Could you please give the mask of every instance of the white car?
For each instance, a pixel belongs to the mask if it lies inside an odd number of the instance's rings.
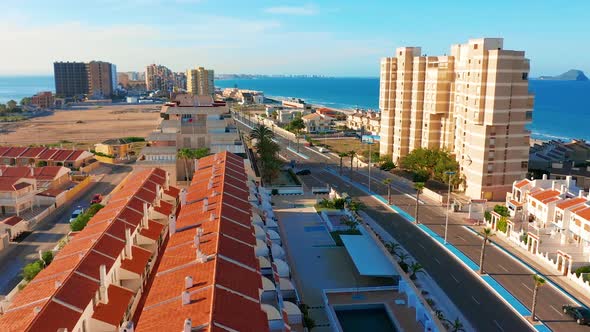
[[[327,148],[323,147],[319,147],[319,152],[323,153],[327,153],[331,151]]]
[[[80,207],[78,208],[72,212],[71,216],[69,220],[70,224],[71,223],[76,220],[77,217],[83,213],[84,213],[84,209]]]

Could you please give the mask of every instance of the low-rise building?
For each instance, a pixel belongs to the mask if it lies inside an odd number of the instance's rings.
[[[316,113],[312,113],[301,117],[305,125],[304,132],[309,133],[324,133],[332,131],[332,124],[333,118]]]
[[[101,153],[112,156],[116,159],[127,159],[129,158],[133,142],[127,140],[123,138],[119,138],[117,139],[112,139],[106,140],[101,143],[95,144],[95,150],[97,153]]]
[[[36,94],[31,97],[31,105],[41,108],[46,109],[54,107],[54,97],[52,92],[50,91],[43,91],[45,92],[40,92]]]
[[[347,115],[346,125],[348,128],[366,133],[370,133],[372,135],[378,135],[380,131],[380,121],[381,119],[379,113],[376,112],[356,110],[354,113]]]
[[[283,108],[285,109],[281,109],[277,110],[277,119],[279,124],[287,124],[291,122],[293,120],[298,117],[302,117],[311,113],[311,110],[307,109],[299,108]]]
[[[143,293],[147,291],[146,286],[164,242],[169,222],[173,223],[175,219],[178,190],[170,186],[166,172],[160,169],[150,169],[135,172],[130,175],[117,192],[113,193],[107,205],[92,218],[84,229],[76,234],[57,254],[51,263],[12,298],[0,317],[0,331],[120,331],[129,326]]]
[[[16,166],[12,167],[10,166],[0,165],[0,182],[3,177],[16,178],[27,178],[36,180],[36,185],[39,190],[43,190],[57,188],[66,183],[69,179],[70,169],[63,166],[46,166],[42,167],[22,166]]]
[[[580,139],[576,139],[568,142],[554,140],[533,145],[529,151],[529,168],[552,173],[553,164],[563,164],[572,163],[576,164],[585,163],[590,159],[590,144],[584,140]]]
[[[74,150],[60,149],[41,147],[20,147],[0,146],[0,165],[19,166],[27,166],[31,165],[44,166],[64,166],[70,168],[77,168],[87,166],[94,161],[94,154],[84,150]]]
[[[291,99],[283,100],[282,99],[281,104],[285,107],[303,109],[307,109],[311,110],[312,106],[311,104],[306,103],[303,99],[297,98],[289,98]]]
[[[33,208],[35,203],[35,196],[37,192],[37,183],[34,178],[18,177],[0,176],[0,213],[3,215],[10,215],[15,214],[19,216],[21,212]]]

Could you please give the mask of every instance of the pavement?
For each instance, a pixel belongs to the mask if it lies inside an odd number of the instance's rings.
[[[38,259],[38,250],[46,251],[53,249],[59,240],[63,238],[70,230],[69,222],[69,218],[72,212],[79,206],[88,206],[91,199],[94,194],[99,193],[106,195],[131,172],[132,167],[123,165],[102,165],[91,173],[99,179],[97,182],[93,182],[76,196],[72,201],[68,202],[51,213],[37,224],[34,231],[19,242],[10,244],[5,250],[0,251],[0,264],[2,273],[0,275],[0,296],[6,296],[22,279],[20,274],[24,266]]]
[[[466,263],[459,260],[449,251],[443,249],[440,244],[433,240],[433,236],[442,237],[444,233],[445,211],[440,205],[424,200],[424,204],[420,204],[420,222],[433,233],[428,234],[406,219],[413,218],[416,201],[413,195],[414,191],[405,183],[389,173],[372,170],[371,189],[385,198],[387,194],[387,188],[380,183],[385,177],[393,178],[392,203],[398,207],[401,213],[396,213],[384,204],[357,187],[352,186],[334,173],[338,173],[340,158],[331,154],[326,154],[329,158],[325,158],[312,151],[300,149],[310,159],[304,159],[288,151],[281,152],[285,159],[296,160],[299,168],[306,167],[313,171],[311,175],[301,177],[306,187],[331,185],[341,192],[345,191],[366,205],[365,212],[375,220],[389,233],[414,257],[422,264],[435,281],[464,315],[477,331],[524,331],[533,329],[515,312],[526,313],[530,308],[532,303],[533,273],[526,265],[495,246],[487,246],[484,270],[487,274],[485,282]],[[563,314],[560,307],[564,304],[572,302],[570,298],[554,286],[546,285],[539,290],[536,315],[553,331],[590,331],[590,327],[577,325],[572,318]],[[473,268],[479,270],[479,259],[482,239],[465,227],[464,219],[467,215],[452,213],[449,219],[448,241],[457,251],[474,264]],[[352,173],[352,181],[368,187],[368,169],[362,169],[357,172],[344,167],[343,175],[348,176]],[[504,289],[509,300],[505,300],[497,295],[499,289]],[[288,145],[287,139],[276,137],[280,144],[284,146]],[[325,171],[326,165],[330,165],[336,172]],[[547,273],[546,278],[553,281],[555,277]],[[344,161],[344,166],[350,163],[347,157]]]

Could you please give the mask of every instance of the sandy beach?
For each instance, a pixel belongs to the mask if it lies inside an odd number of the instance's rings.
[[[62,141],[67,141],[79,143],[97,143],[112,138],[135,136],[144,137],[156,128],[159,122],[161,105],[124,105],[82,106],[78,106],[65,110],[58,110],[48,116],[39,117],[24,121],[11,123],[0,123],[0,145],[21,145],[58,143]]]

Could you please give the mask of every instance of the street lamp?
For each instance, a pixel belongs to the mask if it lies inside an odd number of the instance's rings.
[[[450,198],[451,194],[451,177],[457,172],[452,171],[448,171],[444,173],[448,175],[449,186],[448,184],[448,188],[447,207],[446,214],[445,227],[444,240],[444,244],[447,244],[448,222],[449,218]]]
[[[370,145],[369,146],[369,157],[368,172],[368,176],[369,180],[368,185],[369,193],[371,193],[371,158],[372,150],[371,148],[374,140],[372,136],[368,135],[363,135],[362,138],[362,143]]]

